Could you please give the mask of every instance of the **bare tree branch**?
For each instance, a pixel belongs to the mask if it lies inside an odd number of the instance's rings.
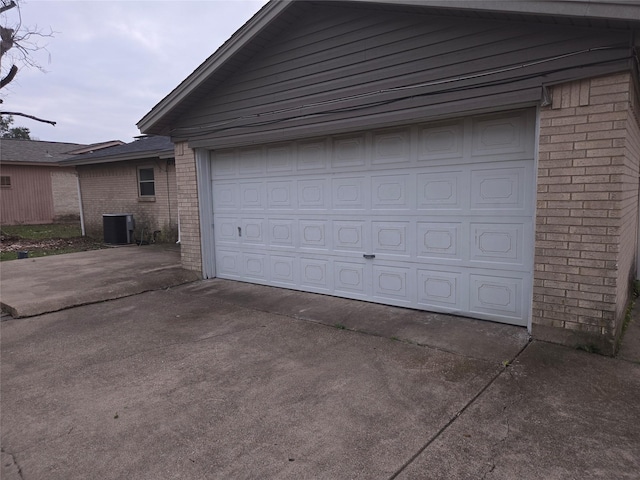
[[[5,77],[0,80],[0,89],[4,87],[13,80],[16,75],[18,71],[18,67],[16,65],[12,65],[9,72],[8,73]]]
[[[54,126],[56,125],[56,122],[39,118],[34,116],[18,112],[12,112],[0,111],[0,115],[5,115],[20,116],[32,119],[41,122],[50,124]]]
[[[14,80],[19,69],[18,65],[37,68],[44,71],[40,65],[33,59],[32,53],[42,49],[46,50],[46,45],[42,46],[38,40],[47,37],[52,37],[54,32],[44,33],[37,29],[23,27],[20,5],[20,0],[0,0],[0,56],[0,89],[4,88]],[[55,126],[56,122],[20,112],[0,112],[0,114],[20,116]],[[10,15],[17,16],[17,21],[10,22],[6,11],[16,8]],[[0,104],[4,99],[0,98]]]

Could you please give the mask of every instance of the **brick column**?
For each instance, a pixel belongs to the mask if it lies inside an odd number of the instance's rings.
[[[635,116],[634,83],[630,74],[624,73],[558,85],[552,88],[552,105],[541,109],[540,123],[533,315],[532,332],[534,337],[575,346],[582,345],[612,354],[629,297],[630,278],[635,275],[638,191],[638,123]]]
[[[185,142],[175,144],[176,179],[178,194],[178,206],[180,221],[181,255],[182,266],[186,269],[202,273],[202,264],[199,209],[195,157],[194,153]]]

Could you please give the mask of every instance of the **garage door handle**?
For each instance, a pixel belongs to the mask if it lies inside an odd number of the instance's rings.
[[[242,232],[241,227],[237,227],[238,231],[238,236],[240,237],[242,236]]]
[[[366,259],[374,259],[375,257],[375,255],[373,254],[363,254],[363,257]]]

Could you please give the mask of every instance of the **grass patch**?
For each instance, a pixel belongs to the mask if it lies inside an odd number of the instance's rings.
[[[39,249],[27,249],[28,253],[28,258],[34,258],[55,255],[85,251],[103,248],[99,246],[78,248],[78,246],[70,246],[65,248]],[[18,252],[12,251],[0,251],[0,261],[18,260]]]
[[[1,226],[2,234],[8,237],[16,237],[20,239],[31,240],[56,239],[72,238],[81,236],[81,227],[77,224],[47,224],[43,225],[23,225]]]

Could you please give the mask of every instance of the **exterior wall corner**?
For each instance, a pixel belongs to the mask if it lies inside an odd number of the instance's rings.
[[[176,177],[178,194],[178,208],[180,220],[181,258],[183,268],[197,272],[202,275],[203,268],[202,264],[200,218],[195,154],[185,141],[175,144]]]
[[[634,114],[634,84],[630,72],[607,75],[552,86],[552,104],[541,108],[537,184],[537,199],[532,331],[534,338],[575,346],[592,346],[603,353],[613,354],[629,299],[631,281],[635,275],[638,225],[638,166],[640,155],[640,137],[637,118]]]

